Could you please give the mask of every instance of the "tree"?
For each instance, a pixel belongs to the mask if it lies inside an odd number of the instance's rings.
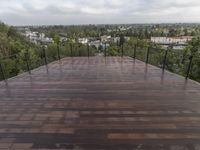
[[[0,23],[0,52],[1,60],[4,71],[5,74],[7,78],[14,76],[18,74],[27,70],[27,68],[25,64],[25,58],[24,54],[28,51],[29,53],[29,61],[33,68],[37,67],[42,64],[41,63],[40,55],[37,50],[39,49],[39,46],[37,46],[29,41],[19,33],[17,31],[15,28],[16,27],[11,27],[6,25],[2,23]],[[2,76],[0,73],[0,80],[2,80]]]
[[[193,57],[192,66],[191,64],[190,78],[194,79],[195,80],[200,81],[200,66],[199,68],[200,64],[200,37],[198,37],[194,38],[191,42],[190,40],[189,44],[186,49],[187,50],[187,54],[192,55]]]
[[[11,26],[12,27],[9,27],[7,34],[8,37],[16,37],[17,36],[17,32],[15,28]]]
[[[188,29],[186,27],[183,32],[184,32],[184,36],[188,36]]]
[[[49,61],[53,61],[57,59],[57,53],[56,48],[57,50],[57,45],[55,43],[51,43],[53,44],[48,45],[47,52],[47,56],[49,60]]]
[[[197,37],[195,38],[191,41],[189,43],[189,47],[192,54],[194,55],[199,52],[200,52],[200,37]]]
[[[120,43],[119,43],[121,47],[124,43],[125,41],[125,39],[123,35],[122,35],[120,35]]]
[[[59,61],[61,59],[60,54],[60,45],[61,41],[60,43],[60,38],[57,34],[53,39],[55,44],[57,45],[58,57]]]

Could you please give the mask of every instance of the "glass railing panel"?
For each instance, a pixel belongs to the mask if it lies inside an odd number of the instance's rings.
[[[200,82],[200,54],[198,53],[197,55],[196,53],[193,57],[190,70],[189,77],[190,78],[199,82]],[[189,65],[189,60],[188,63]]]
[[[185,59],[183,55],[183,50],[175,50],[171,49],[167,51],[169,52],[168,53],[166,61],[166,66],[165,68],[170,71],[175,73],[178,74],[185,76],[185,64],[186,62],[184,61]]]
[[[165,50],[157,48],[149,48],[149,57],[148,61],[149,59],[148,63],[150,64],[158,67],[161,68],[163,67],[164,58],[165,54]]]
[[[141,46],[137,46],[136,51],[136,59],[140,60],[145,62],[146,60],[146,56],[148,47]]]

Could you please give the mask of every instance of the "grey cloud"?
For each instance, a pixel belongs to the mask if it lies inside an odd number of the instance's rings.
[[[9,24],[19,25],[21,24],[25,25],[26,24],[72,24],[105,23],[138,23],[161,22],[198,22],[200,19],[200,1],[194,0],[129,0],[69,0],[30,0],[0,0],[0,20],[4,21]],[[192,18],[189,16],[193,16]]]

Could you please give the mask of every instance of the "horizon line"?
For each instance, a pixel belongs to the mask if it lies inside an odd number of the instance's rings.
[[[170,24],[200,24],[200,22],[165,22],[157,23],[153,22],[155,23],[107,23],[103,24],[97,23],[98,24],[92,23],[84,23],[80,24],[82,23],[78,24],[45,24],[47,25],[43,24],[39,25],[40,24],[32,24],[22,25],[24,24],[20,25],[13,25],[5,23],[5,24],[9,26],[20,27],[38,26],[88,26],[92,25],[96,26],[107,25],[155,25]]]

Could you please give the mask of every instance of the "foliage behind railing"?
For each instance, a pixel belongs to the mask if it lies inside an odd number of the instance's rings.
[[[194,56],[194,55],[186,53],[185,52],[184,50],[175,50],[171,48],[166,49],[162,49],[162,48],[156,45],[151,45],[153,44],[145,42],[141,45],[141,41],[130,46],[130,43],[129,45],[125,42],[123,46],[115,46],[115,49],[109,50],[107,51],[113,51],[117,49],[116,55],[114,56],[129,56],[153,65],[163,69],[164,70],[166,69],[177,74],[184,76],[187,78],[190,78],[197,81],[200,81],[200,69],[198,69],[200,65],[200,54]],[[109,54],[108,52],[108,56],[110,56]],[[112,48],[114,47],[113,45]],[[120,55],[123,54],[125,55]]]
[[[145,62],[181,75],[187,78],[189,77],[197,81],[200,81],[200,68],[199,70],[200,62],[200,54],[193,55],[186,53],[182,50],[164,49],[146,42],[145,44],[141,44],[142,42],[140,41],[136,43],[128,43],[126,42],[122,45],[111,45],[112,49],[109,48],[109,47],[104,50],[104,56],[129,56],[134,58]],[[51,62],[68,56],[73,57],[90,56],[94,56],[96,51],[95,49],[88,45],[67,43],[61,46],[51,45],[47,48],[43,47],[43,49],[39,50],[35,53],[29,50],[23,52],[17,55],[13,55],[5,58],[0,58],[0,81],[17,75],[23,72],[31,72],[31,70],[40,66],[47,64]]]
[[[193,59],[191,65],[190,78],[195,80],[199,82],[200,82],[200,54],[197,54],[193,56]]]
[[[68,43],[66,44],[57,46],[54,44],[51,45],[47,48],[44,47],[36,52],[30,51],[32,50],[27,50],[21,53],[17,54],[7,57],[1,57],[0,60],[0,80],[4,80],[25,72],[27,72],[31,73],[31,70],[38,67],[63,58],[66,57],[79,57],[86,56],[84,57],[94,56],[96,51],[92,46],[75,43]]]

